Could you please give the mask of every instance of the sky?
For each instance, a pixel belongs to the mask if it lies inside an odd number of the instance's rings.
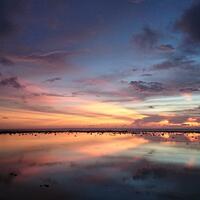
[[[37,128],[79,128],[100,127],[113,128],[122,127],[145,128],[159,128],[163,127],[172,128],[187,128],[200,127],[200,0],[193,0],[81,0],[0,0],[0,129]]]

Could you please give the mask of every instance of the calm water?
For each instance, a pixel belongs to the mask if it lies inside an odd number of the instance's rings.
[[[200,135],[192,133],[184,134],[178,133],[174,134],[162,133],[137,135],[131,134],[114,134],[106,133],[102,135],[95,133],[91,134],[81,133],[61,133],[57,134],[32,134],[0,135],[0,200],[23,199],[33,200],[46,199],[58,200],[75,199],[97,200],[112,199],[122,200],[143,199],[200,199]]]

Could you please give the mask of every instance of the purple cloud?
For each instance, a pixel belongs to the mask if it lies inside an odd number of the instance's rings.
[[[170,44],[162,44],[156,48],[159,48],[157,49],[163,52],[171,52],[175,50],[175,48]]]
[[[160,92],[164,90],[164,87],[162,83],[156,82],[152,82],[136,81],[132,81],[129,83],[131,87],[135,90],[139,92]]]
[[[46,82],[53,83],[53,82],[62,80],[62,78],[60,77],[53,77],[55,78],[50,78],[44,81]]]
[[[9,86],[7,87],[12,87],[16,89],[21,89],[25,87],[19,82],[19,81],[17,77],[11,77],[7,78],[2,78],[0,81],[0,86],[6,87]]]
[[[200,2],[196,2],[198,3],[195,3],[188,9],[184,12],[181,18],[176,24],[176,28],[182,31],[185,35],[190,41],[200,42],[200,7]]]
[[[177,68],[185,70],[195,69],[193,68],[196,66],[196,62],[193,60],[186,58],[188,57],[182,56],[173,56],[160,63],[153,65],[152,69],[153,68],[155,70],[165,70],[173,68]]]
[[[147,26],[143,28],[142,31],[133,35],[131,41],[133,45],[135,48],[139,48],[141,50],[151,50],[155,48],[160,38],[160,33],[157,31]]]

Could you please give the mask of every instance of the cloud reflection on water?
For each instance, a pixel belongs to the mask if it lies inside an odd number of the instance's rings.
[[[185,195],[189,197],[194,194],[199,194],[198,190],[196,186],[200,183],[200,149],[199,144],[200,138],[198,134],[191,133],[187,134],[154,133],[142,134],[115,134],[107,133],[100,135],[96,133],[91,134],[81,133],[68,134],[63,133],[59,134],[48,134],[6,135],[0,135],[0,188],[4,189],[8,194],[11,188],[14,192],[7,197],[3,194],[2,199],[11,199],[12,195],[20,197],[23,199],[27,199],[27,191],[31,192],[34,198],[54,199],[58,192],[65,199],[70,193],[72,199],[99,199],[103,198],[120,199],[119,197],[126,199],[133,197],[140,199],[158,199],[163,195],[162,199],[175,199]],[[182,190],[182,188],[189,187],[192,183],[196,184],[188,190]],[[50,195],[44,194],[44,192],[47,188]],[[9,175],[16,172],[16,176]],[[10,187],[5,187],[9,183]],[[82,198],[76,194],[81,194]],[[115,194],[117,190],[119,195]]]

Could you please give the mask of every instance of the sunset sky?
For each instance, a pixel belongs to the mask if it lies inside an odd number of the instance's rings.
[[[29,128],[104,127],[132,127],[136,128],[179,127],[200,127],[200,0],[83,0],[0,0],[0,129]]]

